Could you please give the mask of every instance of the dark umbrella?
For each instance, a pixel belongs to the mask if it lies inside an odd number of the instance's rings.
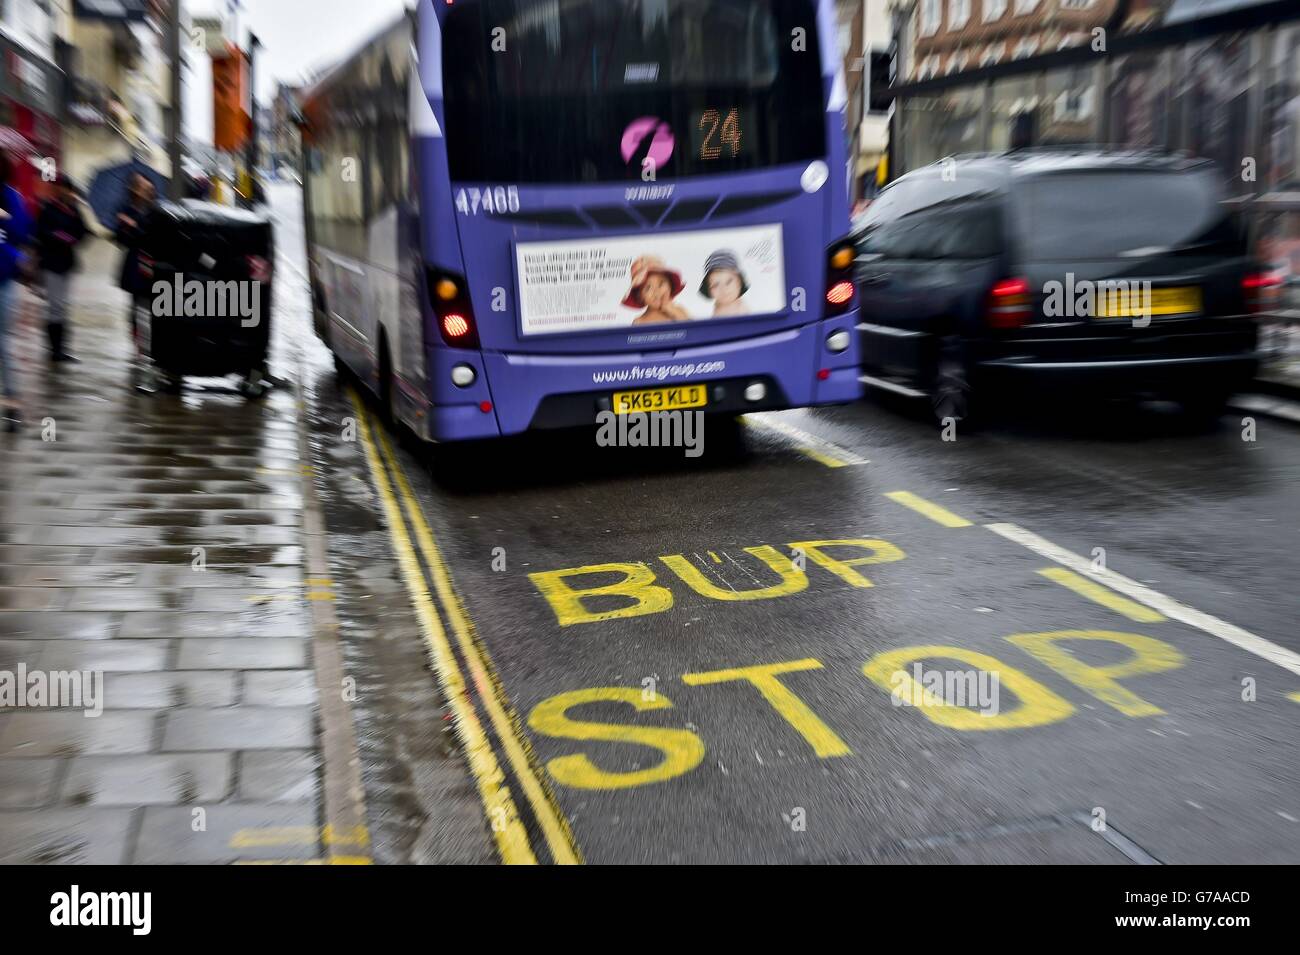
[[[166,195],[168,180],[155,170],[137,159],[123,164],[104,168],[96,173],[90,185],[87,200],[96,217],[105,228],[112,229],[116,226],[115,216],[127,199],[130,178],[137,172],[141,173],[153,182],[160,197]]]

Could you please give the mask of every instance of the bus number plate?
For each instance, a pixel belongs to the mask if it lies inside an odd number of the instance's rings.
[[[707,405],[707,389],[703,385],[614,393],[613,398],[613,410],[620,415],[639,413],[647,413],[703,407]]]

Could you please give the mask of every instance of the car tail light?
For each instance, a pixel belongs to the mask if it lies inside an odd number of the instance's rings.
[[[246,261],[250,281],[266,282],[270,280],[272,269],[270,260],[264,257],[255,255],[248,255]]]
[[[480,347],[473,310],[469,297],[466,283],[463,277],[437,270],[429,269],[427,275],[427,284],[429,300],[437,318],[439,330],[446,345],[458,348],[475,348]]]
[[[832,244],[827,252],[826,313],[828,317],[845,313],[855,300],[855,287],[852,270],[856,257],[856,249],[852,242],[846,239]]]
[[[1243,278],[1241,285],[1246,306],[1251,313],[1259,314],[1271,312],[1277,308],[1281,299],[1282,279],[1278,273],[1261,273],[1250,273]]]
[[[992,288],[988,297],[986,320],[989,326],[996,329],[1011,329],[1023,327],[1032,315],[1032,299],[1029,282],[1023,278],[1012,278],[997,282]]]

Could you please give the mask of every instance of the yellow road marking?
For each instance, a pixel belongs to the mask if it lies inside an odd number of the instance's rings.
[[[230,839],[228,845],[232,848],[245,848],[292,845],[305,845],[314,844],[320,840],[316,827],[303,826],[301,827],[283,827],[249,828],[237,830]]]
[[[1102,585],[1064,568],[1051,567],[1038,570],[1039,574],[1075,592],[1084,597],[1138,622],[1149,623],[1165,622],[1167,618],[1160,613],[1146,606],[1124,597]]]
[[[1138,696],[1118,682],[1122,678],[1159,673],[1182,667],[1186,658],[1176,647],[1143,635],[1101,630],[1068,630],[1010,635],[1005,639],[1103,702],[1129,717],[1163,716],[1164,711]],[[1103,642],[1122,646],[1133,653],[1130,658],[1119,663],[1099,667],[1084,664],[1066,645],[1079,642]]]
[[[365,856],[333,856],[327,859],[293,860],[289,859],[267,860],[238,860],[233,864],[240,865],[372,865],[374,860]]]
[[[493,674],[487,651],[481,644],[455,590],[435,539],[385,435],[379,431],[379,443],[390,466],[421,551],[430,570],[436,592],[452,627],[472,678],[516,776],[527,797],[545,837],[552,856],[558,864],[580,864],[582,859],[567,821],[539,778],[517,718],[509,710],[504,691]]]
[[[960,528],[972,526],[971,522],[940,506],[907,491],[896,491],[885,494],[886,497],[923,515],[940,525],[951,528]]]
[[[709,672],[695,672],[682,675],[681,680],[689,686],[711,685],[736,681],[749,681],[763,697],[809,744],[820,758],[851,755],[850,748],[807,704],[779,680],[779,676],[788,673],[822,669],[821,661],[812,658],[791,662],[727,669]]]
[[[536,864],[536,858],[499,764],[485,732],[471,704],[467,686],[429,592],[370,430],[366,413],[357,396],[351,393],[350,398],[357,411],[358,430],[388,523],[393,547],[425,638],[436,674],[453,713],[455,728],[464,748],[502,860],[508,864]]]
[[[350,832],[337,833],[331,824],[320,828],[309,826],[265,827],[251,827],[237,830],[231,837],[228,844],[232,848],[241,848],[295,845],[309,845],[320,842],[326,845],[352,845],[364,847],[370,845],[370,838],[366,827],[358,825]]]
[[[1295,702],[1300,703],[1300,692],[1295,692],[1288,694],[1288,699],[1289,699]]]

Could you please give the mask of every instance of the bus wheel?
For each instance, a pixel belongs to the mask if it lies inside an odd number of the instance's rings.
[[[395,428],[399,419],[396,413],[396,398],[390,351],[385,337],[381,342],[379,369],[378,395],[380,400],[381,417],[390,428]]]

